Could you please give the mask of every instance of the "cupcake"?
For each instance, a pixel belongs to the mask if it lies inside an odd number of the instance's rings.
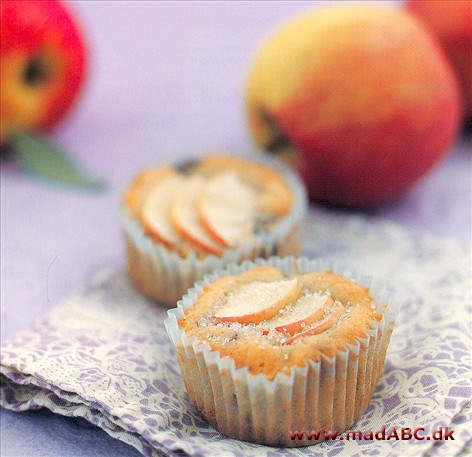
[[[300,180],[280,163],[270,160],[251,161],[233,156],[216,155],[189,162],[181,166],[165,166],[144,171],[138,175],[125,193],[122,218],[127,247],[129,275],[136,287],[148,297],[163,304],[174,305],[191,285],[206,274],[229,263],[275,255],[297,255],[299,250],[298,229],[307,206],[305,192]]]
[[[323,440],[323,433],[315,440],[309,434],[314,431],[336,431],[340,434],[351,427],[364,414],[383,369],[387,349],[398,307],[387,302],[388,293],[368,279],[336,268],[322,261],[273,257],[268,261],[246,262],[214,273],[195,285],[169,314],[165,324],[175,349],[185,384],[190,397],[203,417],[224,435],[241,440],[274,446],[303,446]]]

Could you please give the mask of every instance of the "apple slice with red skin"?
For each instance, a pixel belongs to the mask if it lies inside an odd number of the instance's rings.
[[[185,178],[172,171],[161,177],[148,192],[142,207],[141,214],[141,218],[144,229],[147,234],[170,247],[174,246],[179,243],[180,237],[178,233],[174,228],[170,221],[170,214],[173,201],[178,190],[182,185]]]
[[[316,335],[324,332],[333,326],[341,316],[345,309],[343,305],[337,306],[330,315],[320,321],[316,322],[313,326],[308,329],[289,338],[281,344],[286,345],[292,344],[308,336]]]
[[[257,213],[257,197],[254,191],[234,173],[229,171],[210,178],[197,203],[199,218],[201,223],[211,236],[226,247],[232,248],[250,238],[254,232]]]
[[[206,252],[219,256],[224,248],[219,244],[209,235],[201,224],[199,218],[196,204],[206,185],[206,180],[200,176],[193,176],[186,179],[180,187],[173,200],[170,212],[170,220],[174,228],[183,238],[187,240],[196,247],[201,249]]]
[[[297,279],[283,279],[276,281],[266,282],[257,281],[246,284],[242,284],[233,292],[229,294],[228,299],[224,306],[216,312],[214,317],[221,322],[236,322],[244,324],[248,324],[252,323],[257,324],[265,320],[271,319],[283,308],[291,303],[295,303],[301,291],[300,285]]]
[[[260,216],[271,216],[275,215],[281,217],[285,216],[291,210],[293,199],[293,193],[291,187],[284,176],[279,172],[261,164],[256,163],[232,156],[223,154],[221,155],[209,156],[202,158],[197,167],[197,171],[208,176],[221,172],[222,169],[230,170],[238,175],[242,179],[257,189],[258,195],[258,211]]]
[[[279,314],[271,321],[266,322],[267,328],[264,327],[263,334],[268,334],[272,328],[276,331],[288,333],[292,335],[301,332],[313,323],[322,318],[325,309],[335,303],[329,295],[313,294],[301,296],[292,307],[282,309]]]
[[[174,173],[173,169],[170,167],[164,167],[156,169],[144,170],[137,175],[131,184],[124,196],[123,203],[134,218],[141,218],[142,210],[148,194],[154,187],[156,183],[162,179],[167,178],[167,176]]]

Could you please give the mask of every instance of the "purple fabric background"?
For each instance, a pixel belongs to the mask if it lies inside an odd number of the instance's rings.
[[[54,139],[75,153],[79,160],[108,179],[110,185],[108,192],[97,195],[80,193],[46,185],[23,176],[8,162],[2,161],[1,188],[1,219],[2,338],[11,337],[20,329],[28,326],[62,297],[90,278],[104,266],[122,264],[124,259],[117,210],[122,189],[138,170],[149,164],[177,159],[189,153],[224,147],[243,149],[251,145],[245,121],[243,99],[245,75],[249,59],[261,41],[275,26],[294,14],[311,6],[311,2],[195,2],[70,2],[87,34],[91,58],[88,84],[77,108],[53,133]],[[470,241],[471,221],[471,168],[472,144],[470,138],[460,140],[449,156],[402,199],[372,214],[396,221],[417,232],[461,238]],[[138,455],[135,450],[81,421],[64,419],[45,412],[17,414],[1,410],[1,455],[6,456],[73,456]]]

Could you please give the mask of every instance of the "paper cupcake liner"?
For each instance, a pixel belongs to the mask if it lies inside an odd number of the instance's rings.
[[[268,260],[259,259],[255,262],[245,262],[240,265],[230,265],[224,270],[215,272],[196,284],[178,304],[177,308],[169,310],[165,325],[176,352],[184,381],[190,397],[203,417],[222,433],[230,437],[260,444],[289,447],[309,445],[323,440],[322,436],[317,440],[304,435],[304,439],[291,439],[291,433],[318,430],[344,432],[361,418],[368,406],[372,394],[383,369],[388,345],[399,306],[389,302],[391,293],[379,283],[370,278],[325,261],[290,257],[283,258],[273,257]],[[305,366],[292,368],[289,375],[280,371],[270,382],[264,373],[256,375],[250,374],[247,367],[236,369],[234,360],[229,357],[220,357],[219,351],[212,351],[208,344],[200,344],[195,337],[188,337],[178,323],[178,319],[184,315],[184,310],[192,306],[207,284],[227,275],[237,275],[257,265],[269,265],[280,269],[284,274],[317,272],[330,270],[370,288],[377,312],[383,316],[381,321],[373,321],[364,338],[356,338],[354,344],[347,344],[343,350],[336,351],[333,357],[321,356],[318,361],[308,360]]]
[[[129,274],[136,287],[147,296],[156,301],[168,306],[174,306],[184,293],[206,274],[221,268],[230,263],[238,263],[244,260],[254,260],[260,257],[267,258],[273,255],[285,256],[290,255],[299,255],[299,233],[300,224],[307,211],[307,201],[305,189],[299,178],[284,165],[273,159],[262,157],[255,159],[251,157],[249,160],[273,168],[282,174],[289,184],[294,195],[292,208],[288,215],[279,219],[271,230],[258,235],[252,240],[237,248],[225,250],[220,257],[211,254],[200,260],[194,253],[183,259],[179,254],[152,240],[144,231],[138,220],[134,219],[126,208],[122,209],[122,226],[124,231],[127,249]]]

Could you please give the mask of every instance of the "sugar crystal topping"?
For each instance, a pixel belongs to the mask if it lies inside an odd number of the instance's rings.
[[[227,300],[224,306],[214,314],[216,318],[223,318],[233,316],[242,316],[254,314],[262,311],[287,298],[298,284],[296,279],[285,279],[280,281],[268,282],[257,281],[242,285],[236,290],[227,294]]]
[[[277,346],[292,344],[302,340],[306,336],[312,336],[327,332],[334,328],[348,317],[353,307],[349,301],[344,304],[338,300],[334,300],[329,289],[315,291],[301,287],[296,277],[282,279],[270,282],[258,281],[237,285],[215,304],[213,316],[202,317],[198,323],[200,327],[211,326],[221,331],[221,335],[217,332],[209,336],[210,340],[226,343],[242,338],[249,339],[261,348],[272,345]]]

